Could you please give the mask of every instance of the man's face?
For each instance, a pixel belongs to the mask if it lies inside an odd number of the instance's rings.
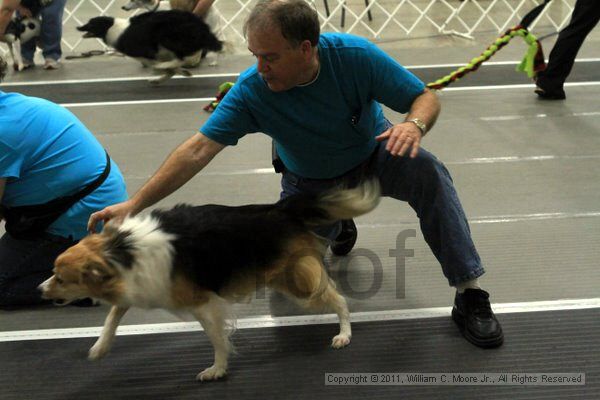
[[[308,40],[295,47],[290,44],[282,35],[279,28],[256,28],[248,31],[248,48],[253,55],[257,58],[257,65],[258,71],[268,86],[272,91],[277,92],[288,90],[300,84],[306,83],[312,78],[311,74],[312,48]]]

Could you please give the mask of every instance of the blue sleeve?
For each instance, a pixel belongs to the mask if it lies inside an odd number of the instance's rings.
[[[424,92],[425,86],[422,81],[383,51],[373,44],[370,44],[367,48],[371,80],[372,96],[378,102],[385,105],[394,110],[401,113],[407,113],[415,99]]]
[[[258,126],[246,103],[243,92],[243,84],[238,81],[227,93],[204,125],[198,130],[203,134],[209,138],[223,145],[236,145],[239,139],[248,133],[258,132]]]

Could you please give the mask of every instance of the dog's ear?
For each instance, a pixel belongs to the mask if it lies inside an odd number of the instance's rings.
[[[92,262],[85,267],[81,274],[82,282],[86,284],[91,284],[96,285],[101,284],[108,281],[114,277],[114,271],[102,264],[98,262]]]

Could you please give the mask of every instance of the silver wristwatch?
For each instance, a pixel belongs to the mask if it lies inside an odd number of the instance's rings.
[[[427,130],[427,125],[421,120],[417,118],[413,118],[406,121],[407,122],[411,122],[415,124],[421,131],[423,137],[426,134]]]

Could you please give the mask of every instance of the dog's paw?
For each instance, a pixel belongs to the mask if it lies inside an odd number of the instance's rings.
[[[218,66],[218,61],[216,60],[212,60],[214,61],[209,62],[209,64],[207,64],[211,67],[215,67]]]
[[[201,372],[197,375],[196,380],[203,381],[209,381],[216,380],[225,376],[227,372],[226,368],[220,367],[214,365],[210,367]]]
[[[331,346],[337,349],[342,348],[350,344],[350,336],[344,334],[340,334],[336,336],[332,339],[332,341]]]
[[[153,85],[158,85],[165,81],[161,78],[163,77],[158,77],[160,78],[154,78],[148,79],[148,82]]]
[[[97,343],[95,345],[91,347],[88,353],[88,359],[94,361],[94,360],[98,360],[104,357],[109,352],[110,348],[109,346],[104,346]]]

